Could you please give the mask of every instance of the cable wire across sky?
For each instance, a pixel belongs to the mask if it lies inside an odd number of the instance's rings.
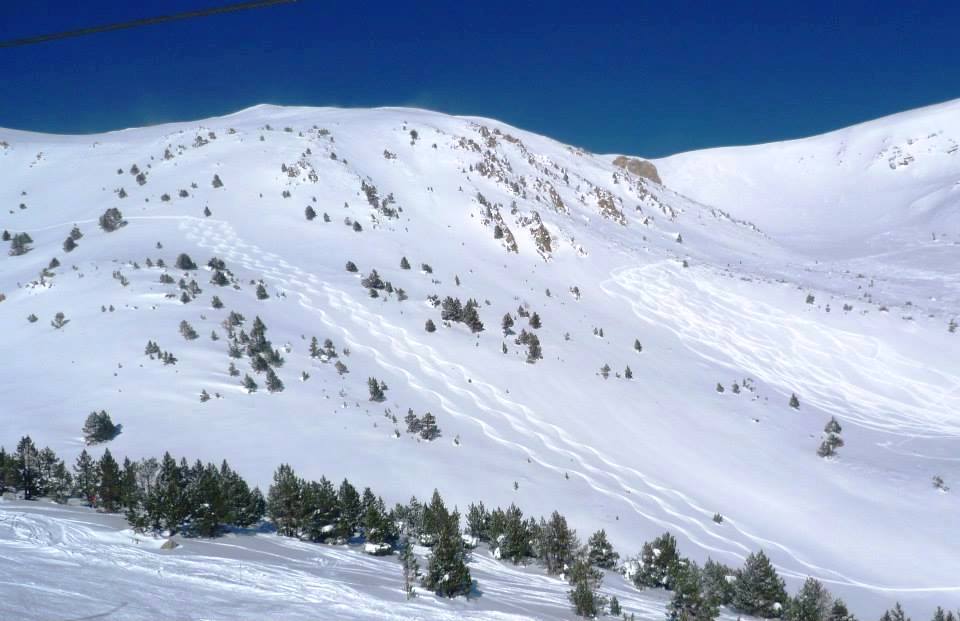
[[[5,41],[0,41],[0,48],[16,47],[47,42],[69,38],[163,23],[167,22],[234,12],[296,2],[298,0],[254,0],[216,7],[212,7],[168,15],[145,18],[123,22],[90,27],[67,31]]]

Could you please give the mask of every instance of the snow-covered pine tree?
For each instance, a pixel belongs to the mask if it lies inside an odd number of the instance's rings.
[[[702,586],[702,574],[696,563],[690,560],[684,560],[677,566],[673,588],[673,596],[667,606],[667,621],[711,621],[717,617],[719,610],[716,602],[705,597]]]
[[[734,584],[734,589],[732,605],[737,610],[746,614],[767,618],[779,617],[783,607],[787,600],[784,582],[778,575],[765,553],[761,550],[748,556],[743,566],[737,573],[737,578]]]
[[[640,564],[639,570],[633,576],[634,583],[639,587],[658,587],[671,588],[675,581],[676,573],[682,560],[677,549],[676,540],[670,532],[666,532],[650,542],[644,543],[639,560]]]
[[[580,543],[576,535],[576,531],[568,527],[565,517],[555,510],[548,521],[541,518],[538,535],[538,548],[540,559],[549,574],[559,574],[565,572],[572,564]]]
[[[588,559],[591,565],[605,569],[613,569],[616,565],[619,559],[619,555],[614,549],[607,537],[605,530],[601,529],[592,534],[588,541],[587,548]]]
[[[423,580],[424,587],[443,597],[453,597],[471,592],[472,586],[472,578],[466,564],[466,555],[459,526],[459,515],[456,511],[449,513],[441,501],[438,506],[433,507],[436,534],[435,541],[428,562],[428,568]]]
[[[790,598],[783,612],[783,618],[789,621],[826,621],[832,607],[832,596],[822,583],[812,577],[808,577],[794,597]]]

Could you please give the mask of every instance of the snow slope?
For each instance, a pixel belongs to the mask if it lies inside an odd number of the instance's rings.
[[[0,129],[0,228],[32,235],[34,249],[24,256],[0,256],[0,315],[11,363],[0,377],[2,442],[9,447],[24,433],[71,460],[83,447],[79,431],[86,413],[104,408],[125,428],[110,451],[134,457],[171,453],[207,460],[228,459],[244,476],[265,488],[276,465],[289,461],[300,474],[370,485],[390,503],[440,490],[451,505],[516,503],[531,515],[562,511],[583,537],[603,526],[623,556],[636,553],[644,541],[669,528],[687,555],[738,564],[749,552],[764,547],[794,589],[807,574],[822,579],[861,616],[874,616],[898,598],[917,616],[960,601],[960,544],[954,532],[960,513],[954,494],[932,489],[932,475],[957,483],[960,429],[960,336],[946,330],[960,300],[955,189],[960,155],[947,146],[956,134],[955,102],[793,143],[687,154],[656,162],[664,187],[634,176],[595,155],[493,121],[408,109],[354,110],[260,106],[220,118],[88,136],[55,136]],[[230,360],[220,323],[230,310],[263,318],[274,346],[284,346],[283,393],[248,395],[226,371]],[[202,266],[215,255],[236,275],[238,288],[214,286],[205,267],[192,274],[204,292],[182,305],[179,287],[158,281],[183,251]],[[528,365],[522,348],[498,329],[505,312],[530,329],[515,312],[520,304],[541,315],[544,359]],[[463,325],[443,326],[429,295],[477,298],[486,330],[474,336]],[[429,444],[403,432],[406,409],[436,414],[444,436]],[[350,349],[344,376],[306,351],[313,335]],[[815,455],[829,416],[841,420],[846,446],[829,462]],[[371,297],[358,281],[373,268],[409,295]],[[109,206],[121,209],[128,225],[110,234],[97,229],[96,220]],[[397,219],[371,206],[361,184],[375,186],[380,199],[393,195]],[[142,353],[148,338],[180,359],[166,368]],[[389,384],[386,403],[369,402],[365,383],[373,375]],[[893,167],[876,153],[897,146],[909,164]],[[60,246],[75,223],[85,235],[69,255]],[[423,602],[412,613],[442,619],[450,610]],[[177,333],[181,320],[189,321],[201,337],[188,342]],[[634,379],[597,374],[606,363],[619,375],[629,364]],[[272,297],[258,301],[251,283],[262,279]],[[61,310],[71,322],[58,331],[49,322]],[[62,264],[41,281],[39,274],[55,255]],[[519,605],[515,613],[539,618],[543,610]],[[903,146],[913,134],[935,136],[922,143]],[[142,186],[129,171],[133,163],[147,175]],[[146,258],[164,258],[167,268],[146,267]],[[799,411],[787,406],[791,392],[800,396]],[[201,389],[223,397],[200,403]],[[209,306],[213,294],[224,300],[222,311]],[[429,317],[439,328],[431,335],[422,328]],[[309,204],[321,217],[304,219]]]
[[[480,594],[471,598],[444,599],[419,589],[417,597],[407,601],[398,583],[399,564],[395,558],[370,557],[345,546],[316,545],[270,534],[231,534],[215,540],[178,539],[179,547],[171,551],[159,549],[164,540],[137,535],[117,516],[98,514],[86,509],[39,503],[0,503],[0,558],[6,561],[3,580],[5,596],[0,602],[0,619],[36,618],[43,619],[102,617],[113,619],[381,619],[385,620],[472,619],[515,621],[535,619],[570,619],[566,583],[557,577],[547,577],[535,568],[505,566],[485,552],[474,553],[470,572],[481,584]],[[640,592],[617,573],[606,572],[605,589],[639,617],[660,617],[666,602],[663,592]],[[725,613],[720,619],[730,621],[736,617]],[[91,590],[91,583],[110,588]],[[423,557],[427,550],[418,548],[417,553]]]
[[[680,154],[654,161],[665,185],[697,200],[714,205],[754,222],[798,250],[830,252],[846,257],[930,241],[933,234],[949,236],[954,242],[960,219],[960,99],[898,114],[810,138],[753,146],[718,148]]]

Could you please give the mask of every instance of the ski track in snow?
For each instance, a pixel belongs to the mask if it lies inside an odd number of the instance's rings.
[[[495,387],[479,380],[461,364],[445,360],[431,347],[412,339],[407,331],[366,310],[348,294],[278,256],[241,240],[228,222],[190,216],[132,216],[128,220],[175,221],[188,240],[264,276],[298,298],[300,305],[316,313],[325,324],[342,333],[351,348],[369,353],[380,366],[404,378],[412,388],[434,398],[446,413],[477,425],[494,442],[512,448],[546,469],[578,477],[597,492],[624,503],[639,517],[680,534],[705,551],[744,559],[755,547],[716,532],[709,525],[713,512],[680,491],[657,483],[636,469],[610,460],[594,448],[574,440],[564,430],[539,418],[530,408],[509,399]],[[919,405],[905,404],[910,416],[901,416],[896,408],[902,402],[872,392],[847,380],[842,385],[881,409],[882,414],[853,407],[836,387],[842,370],[825,370],[827,361],[838,359],[817,352],[843,350],[848,369],[869,378],[871,370],[881,372],[886,364],[905,371],[918,368],[950,383],[952,390],[939,389],[932,381],[921,382],[921,403],[941,404],[960,395],[960,379],[928,368],[884,348],[876,339],[829,328],[709,284],[707,280],[694,282],[697,298],[685,298],[685,291],[675,285],[676,272],[667,262],[616,270],[600,287],[607,295],[629,302],[635,316],[673,331],[691,351],[705,359],[776,385],[798,387],[806,400],[844,420],[909,437],[960,436],[960,429],[943,416],[933,417]],[[812,575],[825,583],[858,587],[886,593],[960,592],[960,586],[893,586],[872,584],[805,560],[788,546],[745,530],[727,514],[723,521],[748,542],[779,551],[797,563],[796,567],[776,566],[782,576],[803,579]],[[387,360],[382,349],[362,343],[327,311],[315,304],[313,296],[325,296],[328,310],[340,312],[371,335],[389,343],[390,349],[398,358],[414,361],[425,376],[438,380],[444,393],[427,386],[407,369]],[[564,464],[573,460],[582,470],[558,466],[530,446],[507,439],[491,421],[468,414],[446,395],[457,394],[472,402],[473,407],[503,419],[513,431],[535,441]],[[792,352],[797,358],[786,357],[770,343],[776,341],[765,331],[788,331],[793,340]],[[33,230],[48,230],[85,222],[73,221]],[[754,324],[763,328],[758,332],[745,332]],[[646,508],[634,498],[641,498],[653,504]],[[897,376],[902,385],[917,381]],[[879,364],[874,360],[882,354],[887,361]],[[825,339],[829,345],[818,344],[815,338]],[[484,391],[485,397],[466,385]],[[749,315],[749,322],[735,321]]]
[[[960,438],[960,377],[903,356],[877,338],[839,329],[780,309],[725,288],[714,279],[685,277],[675,266],[662,262],[616,270],[600,286],[609,296],[626,301],[638,318],[671,330],[690,351],[711,362],[801,395],[803,400],[841,419],[867,428],[913,438]],[[785,341],[790,345],[785,351],[781,343]]]
[[[653,482],[640,471],[611,460],[592,447],[574,440],[564,430],[539,418],[529,407],[513,401],[458,363],[445,360],[431,347],[411,338],[407,330],[393,325],[355,301],[350,295],[274,254],[241,240],[228,222],[183,215],[156,218],[177,220],[189,241],[261,274],[298,298],[300,305],[316,313],[326,325],[341,332],[351,348],[368,352],[380,366],[404,378],[412,388],[433,397],[448,414],[475,423],[489,439],[524,454],[532,461],[559,474],[567,472],[578,477],[597,492],[625,503],[637,516],[682,535],[701,549],[744,559],[755,547],[716,532],[708,526],[714,511],[701,506],[683,492]],[[738,525],[735,519],[725,516],[725,523],[746,540],[780,552],[797,563],[795,567],[776,566],[782,575],[799,579],[814,576],[826,583],[851,586],[888,593],[960,592],[960,585],[938,586],[893,586],[872,584],[809,562],[785,545],[750,532]],[[703,296],[718,295],[717,309],[704,308],[704,304],[679,309],[666,303],[679,293],[668,284],[669,276],[661,276],[660,297],[652,297],[651,305],[664,317],[685,318],[684,326],[704,326],[694,309],[716,313],[717,320],[703,328],[703,343],[715,343],[725,333],[721,319],[730,320],[730,303],[735,310],[741,298],[714,287]],[[492,422],[467,413],[446,395],[459,395],[471,402],[474,408],[503,419],[513,431],[542,445],[544,452],[565,463],[573,460],[582,470],[558,466],[531,446],[507,439]],[[343,323],[356,323],[371,335],[388,343],[390,351],[399,358],[414,361],[425,376],[439,381],[444,393],[425,385],[405,367],[387,360],[384,349],[360,343]],[[768,329],[785,329],[770,318],[771,314],[784,322],[798,321],[801,326],[812,322],[786,315],[757,302],[749,312]],[[613,274],[613,282],[633,293],[628,287],[647,288],[650,283],[641,276],[654,266],[619,270]],[[857,349],[855,335],[838,332],[825,335],[868,361],[871,357],[862,353],[865,341]],[[609,295],[629,301],[635,313],[648,321],[653,321],[631,297],[612,290],[609,280],[600,286]],[[811,390],[805,399],[836,412],[840,407]],[[670,327],[688,345],[700,338],[699,332]],[[822,373],[811,363],[803,369],[823,383],[837,376]],[[815,355],[816,348],[803,339],[794,349]],[[786,359],[775,357],[770,366],[779,359],[780,380],[786,375]],[[710,352],[693,351],[707,359],[731,366],[737,363],[716,361]],[[328,312],[316,304],[313,296],[326,298]],[[910,362],[891,353],[892,359],[910,369]],[[347,318],[339,323],[331,315],[336,310]],[[804,339],[804,331],[795,327],[794,337]],[[766,380],[760,362],[756,376]],[[758,350],[777,354],[768,344]],[[644,507],[636,498],[650,502],[654,506]],[[752,367],[735,367],[753,373]]]
[[[447,609],[432,605],[434,598],[427,593],[398,610],[397,603],[375,597],[361,587],[367,579],[382,577],[385,569],[395,569],[399,575],[399,565],[350,551],[274,536],[258,536],[259,544],[277,549],[277,553],[251,549],[222,541],[202,541],[204,546],[236,548],[253,557],[269,557],[268,562],[257,558],[230,559],[202,554],[157,554],[161,540],[135,536],[131,531],[111,532],[101,525],[89,524],[56,515],[45,515],[5,510],[0,512],[0,558],[28,567],[23,553],[44,564],[72,571],[78,581],[73,589],[63,584],[48,587],[22,578],[11,584],[17,588],[15,595],[0,602],[0,617],[4,610],[21,615],[23,610],[37,610],[37,606],[22,607],[18,600],[54,598],[72,610],[80,603],[89,608],[126,607],[130,602],[114,602],[109,593],[83,591],[86,579],[77,576],[77,571],[103,570],[122,584],[112,584],[110,592],[138,591],[138,607],[151,600],[150,592],[171,590],[191,593],[189,598],[172,607],[156,604],[154,610],[129,611],[160,618],[197,618],[197,611],[228,603],[234,613],[219,611],[226,619],[242,613],[249,618],[276,613],[278,605],[294,611],[297,618],[316,618],[319,611],[341,618],[371,618],[406,621],[412,618],[430,618],[442,621],[460,619],[531,619],[528,614]],[[16,549],[16,556],[6,557],[5,550]],[[512,595],[523,591],[510,589]]]
[[[158,550],[164,539],[140,536],[127,529],[117,531],[111,525],[80,520],[86,509],[41,503],[29,503],[21,507],[0,506],[0,558],[16,563],[0,582],[0,588],[11,586],[10,595],[0,599],[0,618],[37,619],[71,618],[202,619],[320,618],[453,621],[460,619],[516,621],[569,618],[568,584],[559,577],[546,575],[541,569],[503,563],[487,553],[473,553],[468,563],[480,586],[471,599],[446,600],[418,588],[416,599],[405,600],[401,593],[401,570],[395,558],[369,556],[346,546],[320,545],[274,535],[241,536],[228,535],[218,539],[181,539],[182,547],[170,553]],[[662,592],[637,590],[623,578],[608,575],[603,588],[606,595],[616,595],[624,607],[642,618],[661,619],[666,599]],[[91,574],[111,585],[109,590],[92,591],[88,588]],[[57,573],[57,580],[33,581],[39,572]],[[719,616],[724,621],[733,621],[737,616],[724,609]]]

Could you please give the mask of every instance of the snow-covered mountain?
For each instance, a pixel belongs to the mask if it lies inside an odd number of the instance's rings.
[[[669,529],[686,555],[738,565],[749,552],[764,548],[793,590],[805,576],[817,577],[867,619],[900,600],[917,618],[960,602],[960,509],[954,493],[933,488],[932,476],[957,484],[960,431],[960,335],[949,331],[959,303],[960,100],[799,141],[689,153],[655,161],[592,154],[494,121],[399,108],[360,110],[259,106],[220,118],[86,136],[57,136],[0,129],[0,229],[31,236],[29,253],[0,257],[0,317],[7,353],[0,443],[9,448],[24,434],[71,460],[84,445],[79,431],[88,412],[107,410],[124,429],[108,448],[131,458],[170,452],[204,460],[226,459],[247,478],[265,488],[276,465],[288,461],[304,476],[371,484],[391,503],[440,489],[450,504],[518,505],[535,516],[559,509],[583,535],[604,527],[622,555],[636,554],[642,543]],[[284,358],[282,392],[268,393],[246,358],[231,359],[222,323],[231,311],[262,319]],[[476,300],[483,331],[444,321],[430,297]],[[443,436],[429,443],[405,432],[406,411],[435,414]],[[830,460],[816,455],[831,416],[841,422],[844,445]],[[309,355],[313,336],[333,340],[348,373]],[[27,558],[30,538],[0,528],[0,549],[6,559]],[[528,361],[528,346],[515,342],[522,329],[539,337],[543,358]],[[128,223],[111,233],[98,228],[98,218],[114,207]],[[177,356],[177,365],[164,365],[143,353],[148,340]],[[388,384],[384,403],[368,400],[370,376]],[[224,261],[230,284],[214,285],[213,256]],[[374,270],[392,287],[374,291],[360,283]],[[555,613],[520,603],[509,612],[539,617]],[[202,267],[186,272],[173,266],[182,252]],[[62,246],[75,225],[84,234],[69,253]],[[247,372],[262,386],[251,395],[239,383]],[[509,589],[490,589],[486,601],[511,597]],[[192,341],[180,335],[184,320],[200,335]],[[437,617],[463,611],[437,601]],[[504,314],[514,319],[513,335],[500,330]],[[50,324],[59,311],[69,323],[58,329]],[[409,615],[432,615],[421,603]],[[21,586],[4,584],[4,600]]]

